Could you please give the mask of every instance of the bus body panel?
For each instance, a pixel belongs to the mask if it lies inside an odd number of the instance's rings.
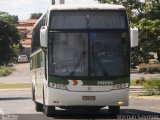
[[[32,79],[32,84],[34,88],[35,92],[34,90],[35,94],[35,101],[40,102],[38,103],[43,103],[43,91],[44,81],[46,81],[45,79],[45,75],[44,60],[44,54],[40,48],[39,50],[35,52],[31,55],[30,64],[31,73]]]
[[[113,106],[119,106],[118,102],[122,102],[124,103],[123,106],[127,106],[128,104],[128,96],[129,88],[117,90],[113,90],[108,92],[70,92],[66,90],[62,90],[50,88],[48,88],[47,93],[48,97],[46,97],[45,102],[46,100],[46,105],[59,106]],[[82,100],[84,95],[85,96],[95,97],[95,100]],[[47,99],[48,98],[50,99]]]
[[[125,10],[125,7],[121,5],[109,4],[98,4],[92,3],[94,4],[90,3],[89,4],[83,3],[85,4],[80,3],[82,4],[70,4],[56,5],[52,6],[54,5],[49,6],[49,8],[47,9],[52,10],[78,10],[76,9],[81,10],[89,10],[87,9],[94,10]]]
[[[40,102],[38,103],[43,103],[43,92],[44,86],[43,88],[44,84],[44,79],[43,81],[44,77],[44,68],[40,68],[35,71],[32,71],[31,73],[33,77],[34,75],[34,79],[32,79],[32,83],[34,84],[35,94],[35,101]]]

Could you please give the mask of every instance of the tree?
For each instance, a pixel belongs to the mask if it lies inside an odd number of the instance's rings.
[[[121,5],[125,6],[128,14],[130,26],[136,26],[139,30],[139,46],[132,51],[131,56],[131,62],[133,63],[133,67],[143,62],[146,63],[150,62],[149,61],[149,52],[153,52],[157,53],[159,63],[160,61],[160,28],[160,9],[159,0],[145,0],[145,2],[136,2],[139,0],[98,0],[99,2],[106,3],[123,4]]]
[[[31,19],[39,19],[42,15],[42,13],[31,13],[30,18]]]
[[[151,3],[147,3],[146,1],[145,6],[145,11],[140,15],[138,15],[139,21],[137,25],[137,26],[139,29],[141,34],[140,37],[140,43],[142,43],[141,46],[141,51],[152,52],[157,53],[158,58],[157,59],[160,63],[160,38],[159,40],[160,32],[160,6],[158,6],[159,2],[159,0],[153,1],[154,0],[149,0],[147,1]],[[148,54],[150,53],[146,54],[146,56],[150,55]]]
[[[16,54],[11,50],[15,47],[13,46],[20,44],[20,36],[18,31],[15,25],[16,25],[17,21],[18,20],[16,16],[9,15],[8,13],[4,12],[0,12],[0,65],[8,64],[8,63],[11,59],[14,54]]]
[[[140,20],[138,26],[137,26],[139,29],[141,35],[139,36],[140,40],[140,51],[144,51],[143,52],[147,53],[146,56],[145,56],[142,58],[146,61],[144,62],[147,63],[145,57],[146,59],[149,55],[149,52],[160,53],[160,40],[158,38],[160,35],[160,20],[158,19],[153,20],[149,20],[145,18],[144,18]],[[158,59],[159,61],[159,58]]]

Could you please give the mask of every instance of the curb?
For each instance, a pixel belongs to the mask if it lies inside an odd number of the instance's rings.
[[[129,98],[138,99],[153,100],[160,100],[160,96],[143,96],[133,95],[129,95]]]

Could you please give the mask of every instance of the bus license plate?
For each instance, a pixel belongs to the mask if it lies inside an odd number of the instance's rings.
[[[94,96],[82,96],[82,100],[96,100],[96,97]]]

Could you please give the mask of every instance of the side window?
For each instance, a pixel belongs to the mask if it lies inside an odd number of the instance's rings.
[[[32,37],[32,52],[33,52],[39,49],[40,47],[40,31],[41,27],[45,25],[46,17],[46,15],[45,15],[34,28],[33,30]]]

